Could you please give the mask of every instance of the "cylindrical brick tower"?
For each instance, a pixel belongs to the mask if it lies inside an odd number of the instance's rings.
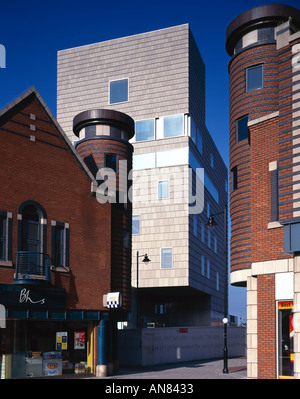
[[[276,4],[257,7],[246,11],[235,18],[229,25],[226,31],[226,49],[231,58],[229,64],[230,86],[230,167],[231,175],[230,179],[231,185],[230,203],[231,223],[231,272],[251,267],[251,226],[256,215],[251,210],[251,195],[253,196],[251,184],[251,174],[256,173],[252,169],[256,166],[258,174],[260,169],[251,162],[251,138],[249,134],[248,125],[252,121],[278,111],[279,103],[278,54],[276,47],[276,35],[275,28],[295,14],[299,17],[299,10],[289,6]],[[273,130],[270,134],[276,134]]]
[[[76,150],[82,158],[99,183],[98,191],[105,195],[99,199],[110,201],[112,210],[111,221],[111,292],[122,292],[122,306],[121,310],[130,311],[131,301],[131,248],[132,204],[127,194],[132,182],[127,177],[132,168],[132,162],[133,146],[128,142],[134,136],[134,122],[132,118],[122,112],[104,109],[96,109],[82,112],[75,117],[73,123],[73,131],[79,139],[76,145]]]

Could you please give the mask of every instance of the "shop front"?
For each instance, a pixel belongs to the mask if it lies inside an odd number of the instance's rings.
[[[278,379],[290,379],[294,378],[294,338],[293,315],[293,301],[280,301],[277,303],[278,337]]]
[[[94,332],[101,317],[101,311],[69,309],[65,309],[65,290],[55,288],[29,287],[0,284],[0,303],[5,306],[6,313],[5,328],[0,328],[0,357],[1,379],[12,378],[24,378],[50,376],[56,376],[66,374],[80,374],[93,372],[94,352]]]

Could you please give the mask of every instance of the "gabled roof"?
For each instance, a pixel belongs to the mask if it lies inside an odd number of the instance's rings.
[[[84,162],[75,149],[67,136],[64,132],[54,116],[40,95],[35,87],[33,86],[4,108],[0,112],[0,123],[3,119],[7,119],[13,113],[22,107],[23,104],[35,98],[37,98],[60,134],[63,139],[67,145],[68,149],[78,162],[87,175],[91,182],[91,191],[94,193],[97,187],[97,183],[94,177]]]

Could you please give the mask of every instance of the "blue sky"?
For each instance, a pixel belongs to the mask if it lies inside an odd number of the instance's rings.
[[[225,30],[232,19],[247,9],[265,4],[281,3],[300,8],[300,0],[280,1],[269,1],[245,0],[241,1],[227,0],[204,1],[200,0],[153,0],[149,1],[127,0],[97,0],[54,0],[50,1],[36,0],[0,0],[0,43],[6,47],[6,69],[0,69],[0,110],[29,88],[35,86],[52,112],[56,117],[56,59],[58,50],[97,42],[182,24],[189,23],[206,66],[206,124],[226,164],[229,165],[229,82],[227,69],[229,58],[225,49]],[[246,318],[246,298],[245,289],[230,288],[229,309],[230,313]]]

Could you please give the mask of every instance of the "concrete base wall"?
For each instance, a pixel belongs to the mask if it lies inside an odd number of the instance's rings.
[[[119,330],[118,334],[119,358],[120,365],[135,366],[146,366],[187,361],[218,358],[223,358],[224,334],[224,330],[222,326],[218,327],[159,328],[147,329]],[[228,327],[227,332],[227,337],[228,357],[233,357],[246,356],[246,328],[240,327]]]

